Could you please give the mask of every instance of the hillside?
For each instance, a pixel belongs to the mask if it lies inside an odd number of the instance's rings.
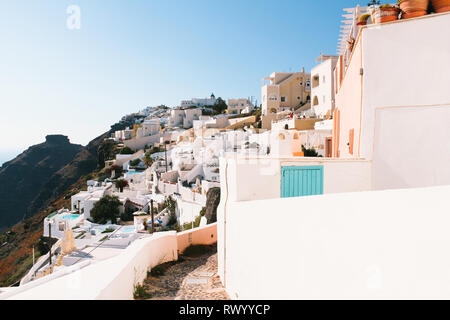
[[[109,133],[105,133],[92,141],[75,156],[70,163],[56,171],[43,185],[37,194],[29,204],[28,210],[32,213],[36,213],[43,209],[48,205],[50,200],[58,197],[63,193],[82,176],[87,175],[96,169],[98,165],[102,168],[104,164],[98,164],[98,150],[104,139],[108,137]]]
[[[43,219],[57,209],[70,207],[70,196],[82,190],[86,190],[86,180],[95,178],[104,167],[104,161],[112,157],[112,153],[107,144],[103,143],[105,138],[109,137],[113,131],[122,130],[127,126],[131,126],[134,122],[134,116],[126,116],[119,122],[111,126],[109,131],[94,139],[85,147],[78,146],[79,151],[68,157],[66,164],[57,166],[48,159],[46,162],[40,162],[54,169],[52,174],[48,174],[48,178],[34,186],[35,196],[29,201],[21,200],[28,214],[25,220],[23,215],[19,217],[14,226],[3,231],[0,230],[0,287],[14,284],[21,279],[32,266],[32,249],[35,248],[36,260],[39,256],[38,246],[43,230]],[[18,166],[19,160],[25,157],[25,152],[14,160],[4,164],[0,171],[6,170],[11,165]],[[3,192],[8,192],[9,182],[1,182],[0,197],[6,198]],[[20,195],[22,191],[19,187],[15,192],[10,191],[9,194],[16,199],[20,199]],[[9,176],[12,180],[12,168]],[[55,139],[50,137],[50,143]]]
[[[31,215],[29,204],[33,201],[40,191],[55,173],[72,161],[77,154],[84,148],[80,145],[71,144],[66,136],[58,135],[48,135],[45,142],[31,147],[25,151],[13,160],[5,163],[0,170],[0,230],[12,225]]]
[[[55,208],[70,207],[70,198],[66,199],[64,194],[57,199],[51,202],[48,208],[25,220],[17,224],[4,233],[0,235],[0,287],[10,286],[18,282],[28,271],[32,267],[33,247],[35,250],[35,260],[39,258],[40,254],[38,245],[43,231],[43,221]],[[86,183],[86,177],[81,177],[70,189],[75,192],[85,189]]]

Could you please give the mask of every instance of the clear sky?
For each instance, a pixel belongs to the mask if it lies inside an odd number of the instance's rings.
[[[153,105],[164,104],[174,107],[183,99],[208,96],[212,93],[225,99],[254,96],[260,101],[261,79],[275,71],[300,71],[303,66],[309,71],[314,65],[314,59],[322,53],[335,55],[343,7],[367,5],[367,1],[337,0],[234,0],[223,1],[194,0],[0,0],[0,137],[0,164],[3,154],[19,153],[31,145],[42,142],[47,134],[67,134],[72,142],[85,145],[92,139],[107,130],[124,115]],[[80,29],[70,30],[67,26],[69,5],[78,5],[81,11]]]

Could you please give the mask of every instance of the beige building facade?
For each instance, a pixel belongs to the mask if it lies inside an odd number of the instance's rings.
[[[244,112],[242,111],[247,111],[247,113],[253,111],[254,107],[250,101],[251,100],[243,98],[245,99],[228,99],[228,106],[227,113],[230,114],[240,114]]]
[[[303,68],[302,72],[274,72],[268,78],[264,78],[265,83],[262,87],[262,114],[267,115],[293,109],[301,105],[301,104],[311,100],[311,76],[308,72],[306,74]]]

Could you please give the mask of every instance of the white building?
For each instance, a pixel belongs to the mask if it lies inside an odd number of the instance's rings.
[[[180,109],[175,109],[171,110],[171,112],[167,125],[170,127],[181,127],[185,129],[193,128],[193,124],[194,120],[199,120],[201,115],[202,115],[202,110],[197,108],[193,109],[184,109],[178,108]]]
[[[183,108],[197,106],[195,107],[200,107],[211,106],[215,105],[215,104],[217,100],[214,95],[215,94],[211,94],[210,98],[194,98],[190,100],[182,100],[180,106]]]
[[[134,132],[134,130],[127,127],[126,129],[117,131],[114,133],[114,137],[116,141],[128,140],[133,138]]]
[[[319,64],[311,70],[312,84],[311,94],[312,100],[312,108],[317,117],[322,118],[331,117],[333,111],[335,106],[335,86],[334,71],[338,61],[339,57],[332,55],[322,55],[316,60]]]
[[[224,115],[220,115],[215,117],[207,116],[200,116],[199,120],[194,120],[193,123],[193,128],[195,129],[199,129],[204,128],[202,129],[213,128],[224,128],[230,125],[230,123],[228,119],[228,116]]]
[[[95,203],[99,201],[103,196],[112,194],[112,182],[105,185],[98,187],[88,187],[88,191],[82,191],[75,195],[71,196],[71,209],[73,212],[77,212],[82,215],[84,215],[84,219],[90,219],[91,215],[90,213],[93,208]]]
[[[160,122],[160,121],[156,119],[153,119],[149,120],[145,120],[142,124],[142,126],[137,129],[136,132],[136,136],[137,138],[151,136],[159,134],[161,129]]]
[[[228,102],[228,106],[227,113],[229,114],[233,114],[250,113],[254,110],[254,106],[253,105],[250,101],[249,99],[229,99]]]

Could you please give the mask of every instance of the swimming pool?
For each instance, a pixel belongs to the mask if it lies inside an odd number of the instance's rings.
[[[67,215],[63,217],[62,218],[62,219],[67,220],[73,220],[77,219],[82,215],[73,214],[69,214],[71,215]]]
[[[126,226],[122,227],[119,231],[121,233],[134,233],[135,231],[135,227],[133,226]]]
[[[125,174],[129,175],[133,175],[143,173],[143,172],[134,171],[132,172],[128,172]]]

